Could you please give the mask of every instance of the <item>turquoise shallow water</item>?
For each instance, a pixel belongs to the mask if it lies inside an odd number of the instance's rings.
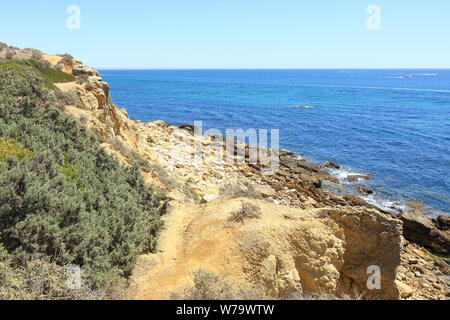
[[[424,201],[432,213],[450,213],[450,70],[102,70],[101,75],[111,86],[112,100],[121,107],[127,109],[131,118],[146,121],[162,120],[176,125],[203,120],[203,129],[216,128],[221,130],[243,128],[280,129],[280,148],[291,150],[315,163],[334,161],[343,167],[332,172],[344,182],[348,173],[371,173],[375,176],[366,185],[376,190],[376,196],[366,199],[384,207],[402,207],[405,201],[414,200]],[[295,109],[296,105],[310,105],[313,109]]]

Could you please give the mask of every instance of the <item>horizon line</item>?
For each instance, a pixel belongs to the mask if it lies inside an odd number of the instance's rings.
[[[450,67],[403,67],[399,68],[381,67],[367,67],[355,68],[357,67],[349,68],[321,67],[302,68],[296,67],[266,67],[256,68],[252,67],[232,68],[206,68],[200,67],[192,68],[186,67],[188,68],[138,68],[116,67],[96,67],[97,70],[337,70],[341,71],[350,70],[450,70]]]

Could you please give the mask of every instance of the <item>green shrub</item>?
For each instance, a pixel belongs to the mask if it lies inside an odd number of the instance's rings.
[[[59,171],[66,176],[67,180],[77,182],[79,181],[78,167],[74,165],[74,164],[70,162],[68,157],[64,152],[64,162],[62,166],[60,167]]]
[[[0,62],[0,70],[5,70],[5,69],[13,71],[16,75],[22,77],[23,79],[27,79],[31,78],[26,74],[31,73],[37,77],[44,79],[44,86],[49,89],[55,89],[54,83],[69,82],[75,81],[76,77],[70,74],[57,70],[50,68],[42,63],[34,60],[9,60],[7,61]]]
[[[156,238],[162,225],[161,215],[168,209],[165,195],[145,183],[137,166],[123,167],[100,147],[96,139],[80,122],[65,115],[51,105],[52,100],[41,79],[36,74],[12,68],[0,68],[0,136],[8,143],[13,142],[19,156],[7,156],[8,160],[0,164],[0,241],[11,255],[12,262],[25,268],[27,261],[42,260],[62,266],[73,263],[81,266],[94,288],[105,288],[112,279],[129,276],[132,272],[137,254],[152,252],[156,246]]]
[[[29,150],[20,142],[13,139],[6,139],[0,136],[0,166],[4,160],[15,158],[14,159],[22,160],[24,158],[30,159],[30,160],[34,158],[34,154]]]

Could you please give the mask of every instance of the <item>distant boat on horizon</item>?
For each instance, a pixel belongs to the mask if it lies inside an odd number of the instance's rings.
[[[407,75],[407,78],[411,78],[410,79],[414,77],[415,76],[438,76],[441,74],[437,73],[424,73],[422,74],[413,74]]]

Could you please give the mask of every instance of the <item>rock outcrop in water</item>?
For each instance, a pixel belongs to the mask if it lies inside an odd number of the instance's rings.
[[[295,294],[308,292],[354,295],[361,294],[367,299],[397,299],[401,298],[448,299],[448,292],[445,285],[447,269],[445,263],[428,253],[426,249],[410,244],[403,237],[403,222],[381,211],[359,198],[352,196],[338,197],[320,188],[325,180],[336,184],[340,181],[321,168],[298,158],[295,153],[280,150],[280,170],[273,176],[262,175],[262,163],[248,163],[248,154],[241,163],[229,163],[214,145],[223,138],[216,136],[195,137],[193,126],[185,125],[179,128],[160,121],[145,123],[130,120],[126,111],[115,106],[109,95],[109,85],[103,81],[97,71],[84,65],[80,61],[70,60],[62,64],[64,70],[77,76],[78,82],[58,84],[59,90],[77,96],[83,105],[67,105],[65,111],[81,121],[99,136],[103,147],[125,164],[138,163],[147,182],[166,190],[171,198],[171,213],[165,218],[166,226],[160,238],[158,253],[140,257],[131,280],[129,298],[144,299],[169,298],[172,292],[192,283],[190,273],[203,269],[222,275],[238,286],[250,285],[276,298],[287,298]],[[243,223],[235,223],[229,218],[242,208],[242,203],[249,203],[260,209],[260,216],[252,218],[243,218]],[[380,288],[368,288],[367,283],[371,275],[371,265],[380,269]],[[48,63],[61,66],[62,57],[44,56]],[[204,156],[200,163],[193,160],[199,145]],[[440,219],[439,226],[448,226],[447,221]]]

